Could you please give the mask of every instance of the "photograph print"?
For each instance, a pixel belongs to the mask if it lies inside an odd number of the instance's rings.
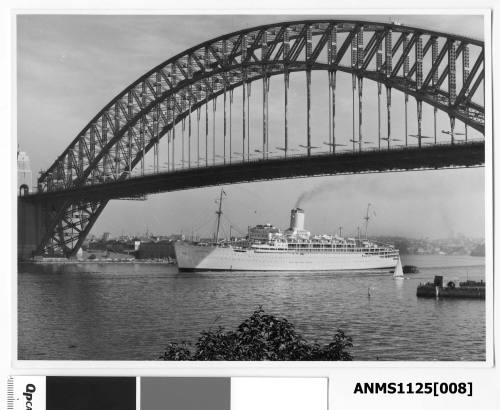
[[[224,361],[416,361],[487,362],[486,315],[491,273],[489,217],[491,159],[485,154],[492,138],[488,130],[489,59],[485,59],[485,15],[365,15],[162,15],[16,14],[17,131],[17,360]]]

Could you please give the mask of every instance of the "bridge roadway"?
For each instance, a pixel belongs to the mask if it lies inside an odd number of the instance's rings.
[[[485,165],[485,140],[465,143],[427,145],[420,148],[416,147],[408,147],[352,152],[343,152],[335,154],[319,154],[308,156],[299,156],[223,164],[144,175],[100,184],[82,186],[70,189],[40,193],[35,193],[22,197],[23,201],[35,201],[70,200],[76,202],[80,200],[104,200],[126,198],[156,193],[235,183],[314,176],[428,169],[435,169],[453,167],[471,167]]]

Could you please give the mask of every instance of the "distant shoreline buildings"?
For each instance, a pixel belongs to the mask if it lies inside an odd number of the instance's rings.
[[[92,254],[111,253],[132,256],[137,259],[163,259],[170,260],[175,258],[173,243],[178,240],[185,240],[184,235],[180,234],[155,236],[155,235],[134,236],[124,235],[114,238],[109,232],[105,232],[100,238],[92,235],[83,243],[82,248],[89,254],[88,259]]]
[[[423,238],[418,239],[401,237],[375,237],[376,240],[391,243],[400,250],[400,254],[415,255],[460,255],[485,256],[485,243],[484,238],[470,238],[458,233],[455,237],[435,239]]]

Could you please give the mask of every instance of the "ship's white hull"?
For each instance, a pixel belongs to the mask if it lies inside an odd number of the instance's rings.
[[[374,270],[379,269],[394,270],[400,256],[387,256],[368,254],[357,252],[297,252],[287,251],[265,252],[249,249],[243,250],[230,247],[206,246],[201,246],[179,241],[174,244],[179,271],[335,271],[358,270]]]

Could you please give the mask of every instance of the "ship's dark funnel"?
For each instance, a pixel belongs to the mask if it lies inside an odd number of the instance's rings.
[[[299,208],[295,208],[291,210],[290,225],[290,230],[296,232],[305,230],[304,229],[304,221],[305,217],[304,210]]]

